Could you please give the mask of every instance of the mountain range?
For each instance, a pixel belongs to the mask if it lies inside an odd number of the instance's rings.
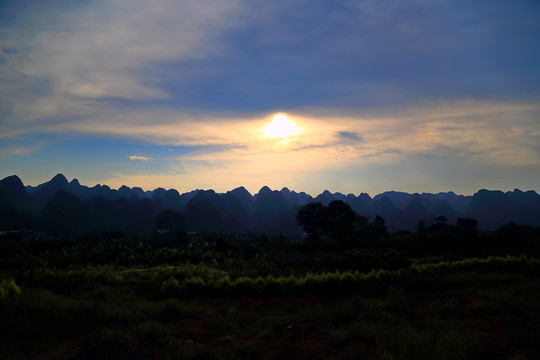
[[[304,192],[297,192],[284,188],[278,191],[265,186],[253,195],[242,186],[225,193],[217,193],[212,190],[196,190],[181,194],[177,190],[160,188],[150,191],[145,191],[139,187],[112,189],[108,185],[83,186],[76,178],[69,182],[64,175],[58,174],[49,181],[35,187],[25,186],[19,177],[13,175],[0,180],[0,230],[29,228],[59,233],[78,233],[92,231],[121,231],[128,234],[148,234],[155,230],[155,220],[159,213],[171,209],[180,212],[187,232],[268,233],[287,233],[293,235],[301,234],[302,229],[296,225],[296,214],[303,205],[312,202],[321,202],[324,206],[335,200],[345,201],[357,213],[372,219],[377,215],[383,216],[389,231],[416,231],[418,223],[422,221],[427,225],[435,223],[435,218],[444,216],[451,225],[459,218],[473,218],[479,221],[479,229],[493,229],[510,222],[522,225],[540,226],[540,195],[533,190],[525,191],[517,190],[506,192],[482,189],[470,196],[458,195],[453,192],[412,194],[402,192],[388,191],[372,197],[364,193],[357,195],[326,191],[314,197]]]

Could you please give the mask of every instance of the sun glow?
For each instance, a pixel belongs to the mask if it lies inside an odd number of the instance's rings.
[[[282,138],[298,134],[299,130],[297,126],[284,114],[277,114],[273,119],[264,129],[264,133],[268,136],[274,138]]]

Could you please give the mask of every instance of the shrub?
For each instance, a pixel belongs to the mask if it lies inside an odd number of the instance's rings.
[[[171,276],[171,277],[163,282],[161,288],[162,291],[168,294],[173,294],[179,291],[180,290],[180,286],[179,282],[175,278]]]
[[[21,294],[21,290],[20,287],[18,287],[13,279],[8,279],[10,280],[3,280],[0,284],[0,299],[12,298],[16,298],[17,297]]]

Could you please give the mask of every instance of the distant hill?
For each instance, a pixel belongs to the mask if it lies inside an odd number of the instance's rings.
[[[321,202],[324,206],[335,200],[345,201],[356,212],[371,219],[378,215],[383,217],[390,232],[402,230],[415,231],[421,221],[427,226],[435,223],[435,218],[443,216],[452,224],[461,216],[477,219],[481,229],[494,229],[510,222],[526,225],[540,226],[540,195],[533,190],[523,191],[516,189],[510,192],[483,189],[471,196],[458,195],[452,192],[409,194],[404,192],[388,191],[373,197],[363,193],[357,196],[353,194],[331,193],[328,189],[314,198],[308,194],[284,188],[278,191],[264,186],[253,196],[242,186],[222,194],[211,190],[195,190],[181,194],[176,190],[159,188],[145,192],[139,187],[122,186],[116,190],[106,185],[84,186],[75,178],[70,183],[63,174],[58,174],[49,181],[35,187],[25,186],[19,177],[15,175],[0,180],[0,230],[32,228],[55,232],[77,233],[91,231],[121,231],[128,234],[147,234],[154,230],[154,220],[160,212],[170,209],[181,212],[185,218],[185,231],[204,232],[254,233],[270,232],[300,235],[302,229],[296,225],[296,214],[301,207],[310,202]]]

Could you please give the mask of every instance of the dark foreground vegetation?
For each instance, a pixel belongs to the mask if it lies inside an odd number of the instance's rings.
[[[0,236],[0,354],[3,359],[381,359],[540,359],[538,340],[540,333],[540,233],[538,228],[509,224],[490,232],[468,231],[439,219],[438,224],[412,233],[387,234],[380,218],[351,238],[330,225],[313,225],[308,240],[291,240],[281,236],[255,235],[241,238],[219,235],[190,237],[184,233],[147,237],[126,237],[119,233],[93,233],[77,238],[22,239],[20,232]],[[465,221],[461,226],[470,230],[473,223]]]

